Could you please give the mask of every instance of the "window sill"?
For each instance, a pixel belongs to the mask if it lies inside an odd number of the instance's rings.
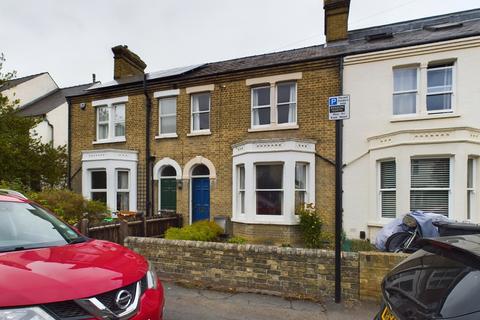
[[[390,122],[394,123],[395,122],[415,121],[424,120],[438,119],[451,118],[455,118],[460,117],[460,114],[454,113],[429,113],[431,114],[426,114],[418,115],[418,114],[402,116],[396,116],[390,119]]]
[[[98,144],[102,144],[117,143],[126,142],[126,138],[124,137],[120,137],[122,138],[109,139],[93,141],[92,144],[96,145]]]
[[[296,124],[290,124],[288,125],[274,125],[262,127],[253,127],[248,129],[248,132],[256,132],[269,131],[288,130],[292,130],[297,129],[300,127]]]
[[[299,221],[299,217],[293,214],[291,215],[261,215],[263,216],[255,215],[254,216],[243,214],[235,214],[231,221],[234,222],[247,224],[266,225],[298,225]]]
[[[157,136],[155,136],[156,141],[157,140],[162,139],[177,138],[179,136],[175,133],[172,133],[168,134],[161,134]]]
[[[187,134],[188,137],[197,136],[206,136],[211,135],[211,131],[210,130],[207,130],[203,131],[198,131],[192,132]]]

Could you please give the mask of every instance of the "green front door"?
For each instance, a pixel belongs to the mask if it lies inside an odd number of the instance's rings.
[[[160,209],[163,210],[171,210],[176,211],[176,179],[174,178],[172,179],[161,179],[160,186]]]

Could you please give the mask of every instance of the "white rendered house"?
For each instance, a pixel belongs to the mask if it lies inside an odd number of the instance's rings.
[[[478,194],[479,179],[480,133],[480,83],[477,78],[480,71],[480,37],[473,32],[470,37],[464,29],[480,31],[480,10],[473,11],[380,27],[384,30],[375,30],[380,41],[387,39],[393,43],[400,42],[399,47],[348,56],[344,58],[343,91],[351,97],[351,118],[344,121],[344,217],[344,229],[348,237],[373,239],[380,228],[394,218],[411,210],[424,210],[443,214],[460,221],[480,222],[480,198]],[[419,45],[401,46],[402,37],[419,40]],[[437,40],[425,42],[434,36]]]

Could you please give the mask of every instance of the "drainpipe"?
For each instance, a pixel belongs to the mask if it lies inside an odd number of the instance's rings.
[[[71,186],[71,179],[72,181],[71,172],[71,99],[67,97],[66,100],[67,100],[68,120],[67,139],[68,139],[67,154],[68,152],[67,175],[67,187],[70,191],[72,189]]]
[[[151,216],[152,211],[152,204],[150,190],[151,173],[150,162],[151,158],[150,149],[150,126],[151,104],[151,100],[148,94],[147,90],[147,86],[146,79],[147,76],[144,72],[143,81],[143,88],[144,94],[146,101],[146,111],[145,120],[146,124],[145,147],[145,185],[146,207],[146,213],[145,211],[146,216]]]
[[[343,144],[343,120],[335,120],[336,145],[335,178],[335,303],[341,303],[341,237],[343,226],[342,228],[343,205],[343,189],[342,178],[343,170],[342,166],[343,160],[342,148]],[[343,95],[343,57],[340,57],[339,70],[340,91],[340,95]]]

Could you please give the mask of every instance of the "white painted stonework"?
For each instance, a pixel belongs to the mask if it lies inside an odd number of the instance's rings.
[[[392,220],[381,217],[379,202],[379,160],[396,159],[396,209],[397,215],[410,211],[411,159],[441,157],[450,159],[449,217],[460,221],[467,220],[467,162],[470,157],[475,160],[477,168],[480,154],[480,93],[478,77],[480,70],[479,58],[480,52],[480,37],[470,38],[346,57],[344,62],[344,94],[349,94],[351,99],[351,118],[344,121],[344,174],[343,178],[344,190],[344,229],[348,237],[358,238],[361,231],[365,231],[367,238],[373,239],[379,228]],[[452,113],[430,114],[426,111],[427,69],[430,62],[453,61],[453,84]],[[410,65],[418,67],[417,113],[406,116],[393,116],[393,68]],[[477,194],[474,198],[471,220],[480,223],[480,198]],[[478,189],[480,179],[479,170],[474,170],[474,185]]]
[[[232,199],[232,210],[233,214],[232,221],[237,222],[257,224],[266,224],[293,225],[298,224],[299,220],[295,213],[295,166],[297,162],[305,163],[308,165],[307,174],[307,182],[306,203],[315,203],[315,141],[311,140],[281,139],[263,139],[261,140],[248,140],[233,146],[232,181],[233,190]],[[283,163],[283,215],[256,215],[256,209],[255,174],[255,164]],[[237,167],[242,164],[245,168],[245,212],[240,214],[237,194],[238,190],[238,172]]]
[[[82,154],[82,193],[85,198],[91,199],[91,170],[106,170],[107,180],[107,205],[114,213],[116,210],[116,171],[120,169],[129,170],[129,199],[130,211],[137,211],[137,174],[138,152],[130,150],[104,149],[103,150],[83,151]]]

